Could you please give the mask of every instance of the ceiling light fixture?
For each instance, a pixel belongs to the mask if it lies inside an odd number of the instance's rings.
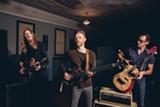
[[[91,22],[87,19],[83,21],[84,26],[85,25],[89,25],[90,23]]]
[[[86,11],[84,16],[87,18],[83,21],[84,26],[85,25],[89,25],[90,23],[91,22],[87,19],[88,15],[88,11],[87,13]]]

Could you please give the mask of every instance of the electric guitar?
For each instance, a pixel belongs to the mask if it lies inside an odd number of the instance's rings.
[[[141,57],[137,60],[136,64],[132,65],[129,65],[125,68],[124,69],[122,72],[116,74],[113,78],[113,82],[116,88],[121,91],[124,92],[128,92],[132,90],[135,80],[136,76],[137,78],[139,74],[139,70],[137,68],[141,63],[147,55],[151,54],[157,50],[157,47],[155,46],[153,47],[142,55],[142,57]]]
[[[65,80],[64,78],[63,82],[68,86],[73,86],[79,83],[84,80],[84,79],[86,75],[85,71],[81,71],[77,68],[73,69],[72,71],[72,69],[68,69],[68,72],[70,76],[70,80]],[[109,69],[116,67],[122,68],[120,67],[124,66],[124,62],[122,61],[116,60],[118,61],[114,63],[101,66],[94,69],[89,70],[94,73],[95,73]]]
[[[33,74],[34,69],[35,71],[35,66],[38,66],[40,65],[42,69],[43,68],[47,65],[47,58],[46,57],[42,59],[39,63],[34,65],[34,66],[28,67],[30,68],[25,69],[25,74],[23,76],[22,82],[25,84],[29,83],[29,82],[31,79],[31,77],[32,79],[34,75]],[[37,72],[38,72],[38,71],[37,70]]]

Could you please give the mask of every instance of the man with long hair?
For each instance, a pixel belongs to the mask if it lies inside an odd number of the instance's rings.
[[[26,102],[29,103],[28,107],[46,107],[47,105],[46,101],[48,96],[46,96],[48,91],[48,82],[47,77],[46,66],[43,66],[41,62],[42,60],[46,60],[43,62],[46,64],[48,63],[47,56],[46,48],[45,48],[44,44],[36,39],[34,34],[32,30],[28,29],[25,29],[23,32],[23,37],[21,43],[21,52],[19,64],[20,66],[20,71],[19,69],[20,74],[25,76],[25,80],[23,79],[26,84],[27,88],[26,89],[27,100],[30,100]],[[27,78],[29,80],[26,80],[26,76]],[[29,83],[26,83],[27,82]]]

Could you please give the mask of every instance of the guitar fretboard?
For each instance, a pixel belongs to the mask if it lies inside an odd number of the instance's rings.
[[[115,63],[111,63],[113,64],[104,65],[96,68],[90,71],[95,72],[103,71],[109,69],[110,69],[116,66],[116,64]]]

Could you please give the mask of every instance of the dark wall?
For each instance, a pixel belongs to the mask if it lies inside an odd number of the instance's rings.
[[[127,12],[127,10],[123,13],[119,12],[119,14],[113,16],[105,20],[102,26],[97,26],[95,31],[97,35],[95,36],[99,37],[97,41],[98,41],[98,45],[109,46],[116,46],[123,47],[128,46],[135,43],[135,39],[141,34],[145,33],[149,33],[152,37],[152,43],[155,44],[160,45],[158,40],[159,40],[160,31],[159,33],[160,17],[159,12],[160,8],[159,3],[154,2],[154,4],[152,3],[149,4],[148,8],[134,10]]]
[[[154,45],[158,46],[158,55],[155,55],[156,60],[153,72],[153,74],[149,76],[147,76],[147,87],[146,100],[148,101],[150,101],[146,103],[150,106],[149,107],[156,105],[155,106],[159,104],[157,97],[159,97],[160,95],[158,92],[160,89],[160,66],[159,68],[160,60],[160,54],[159,56],[160,50],[160,31],[159,27],[160,23],[160,16],[159,14],[160,6],[156,5],[156,3],[153,5],[154,4],[150,4],[150,8],[144,11],[133,13],[122,14],[118,16],[111,19],[102,26],[101,27],[97,27],[97,32],[96,30],[97,35],[96,36],[100,38],[97,38],[98,46],[102,46],[107,47],[109,46],[117,48],[126,48],[135,45],[137,37],[141,34],[148,33],[151,35],[151,41],[149,47],[154,46]],[[98,83],[100,84],[103,82],[101,81]],[[105,74],[101,76],[104,76],[105,78]],[[106,77],[107,79],[107,75],[106,73]],[[110,81],[106,81],[106,83],[108,82]],[[101,79],[100,79],[98,80],[103,80]]]
[[[5,78],[7,70],[8,66],[7,68],[8,55],[7,40],[7,31],[5,30],[0,30],[0,37],[1,35],[0,44],[0,57],[1,61],[0,62],[1,70],[1,74],[0,76],[1,78],[0,77],[1,81],[0,82],[2,82]]]
[[[126,13],[121,13],[112,17],[104,22],[103,26],[98,26],[96,32],[97,39],[98,45],[96,46],[100,46],[109,47],[107,46],[118,48],[116,49],[126,48],[136,45],[137,39],[140,34],[142,34],[147,33],[151,35],[151,41],[149,47],[149,48],[155,45],[158,46],[158,54],[160,51],[160,36],[159,38],[160,32],[159,26],[160,24],[160,20],[159,9],[160,11],[159,1],[158,3],[154,2],[154,4],[152,3],[149,4],[148,8],[144,9],[136,9],[138,10],[133,12],[133,11]],[[159,53],[156,57],[155,69],[152,76],[158,76],[155,74],[158,74],[160,70],[159,65]],[[155,81],[158,81],[154,79],[156,79],[160,78],[160,76],[152,79]]]
[[[0,78],[0,106],[4,107],[5,105],[5,88],[6,80],[8,69],[8,55],[7,40],[7,31],[5,30],[0,30],[0,38],[1,36],[0,43],[0,73],[1,71]]]

